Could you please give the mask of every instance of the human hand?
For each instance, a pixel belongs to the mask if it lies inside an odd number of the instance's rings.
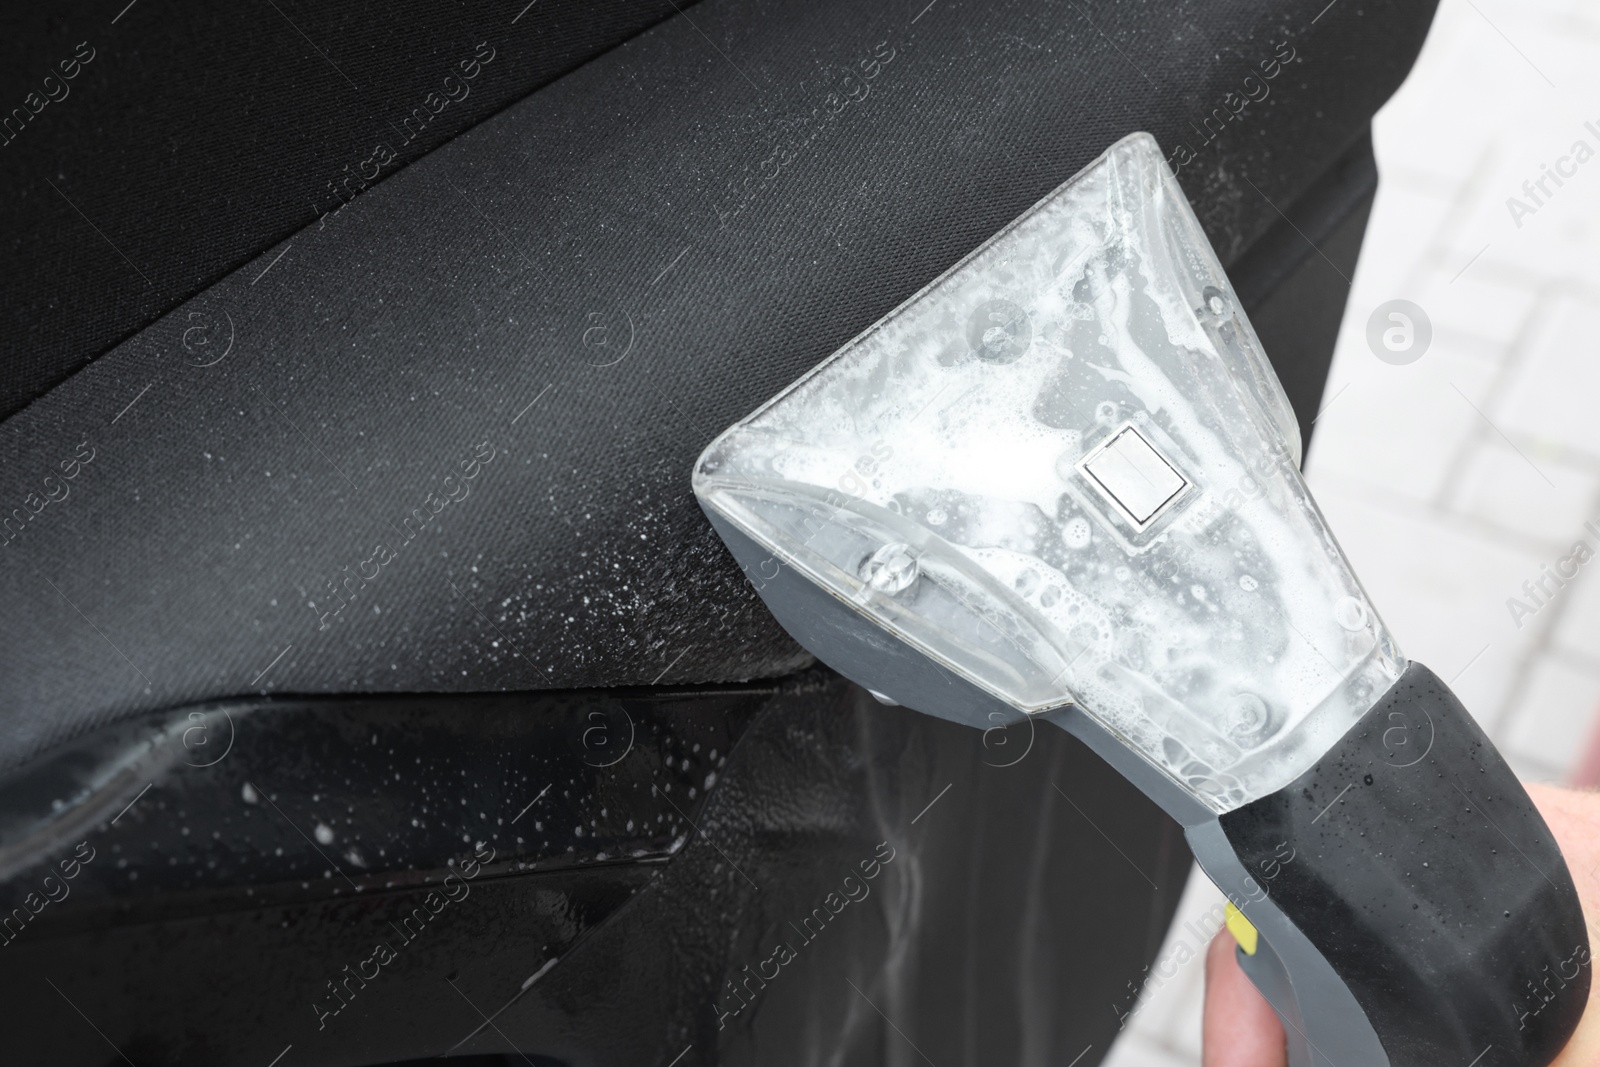
[[[1275,1012],[1250,982],[1237,963],[1234,937],[1224,930],[1213,939],[1206,956],[1206,990],[1203,1021],[1203,1067],[1287,1067],[1284,1030]],[[1579,894],[1592,944],[1600,947],[1595,921],[1600,912],[1600,793],[1531,785],[1526,788],[1561,848]],[[1595,1005],[1600,999],[1600,981],[1592,981],[1588,1006],[1572,1040],[1551,1067],[1600,1067],[1600,1011]]]

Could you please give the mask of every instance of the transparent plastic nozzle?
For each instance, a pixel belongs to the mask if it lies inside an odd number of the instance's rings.
[[[1301,481],[1298,429],[1285,397],[1198,223],[1149,134],[1125,139],[950,271],[709,446],[694,471],[700,502],[853,609],[957,674],[1026,713],[1074,703],[1212,809],[1223,813],[1280,788],[1311,766],[1398,677],[1405,665]]]

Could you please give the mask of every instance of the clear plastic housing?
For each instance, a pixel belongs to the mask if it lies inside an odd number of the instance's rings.
[[[1073,702],[1218,813],[1279,789],[1309,767],[1397,679],[1405,664],[1322,519],[1299,473],[1299,435],[1292,411],[1188,204],[1148,133],[1124,139],[981,248],[707,448],[693,479],[700,500],[816,583],[939,663],[1023,711],[1039,712]]]

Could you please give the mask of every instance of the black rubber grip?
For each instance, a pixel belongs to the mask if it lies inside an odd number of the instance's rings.
[[[1591,978],[1589,941],[1581,907],[1565,861],[1542,817],[1501,756],[1444,683],[1425,667],[1414,663],[1368,713],[1310,770],[1285,788],[1221,817],[1222,828],[1246,868],[1257,873],[1274,903],[1330,962],[1365,1011],[1394,1067],[1532,1067],[1549,1063],[1567,1042],[1586,1006]]]

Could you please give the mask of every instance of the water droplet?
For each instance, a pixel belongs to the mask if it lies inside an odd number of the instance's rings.
[[[1340,599],[1334,609],[1335,620],[1342,628],[1352,632],[1358,632],[1366,628],[1369,616],[1367,609],[1361,601],[1350,595]]]
[[[334,831],[327,825],[319,822],[314,829],[314,836],[318,842],[323,845],[331,845],[335,839]]]
[[[873,590],[890,595],[898,594],[911,586],[918,576],[919,570],[917,560],[909,545],[897,542],[884,545],[863,563],[859,575]]]
[[[1092,533],[1091,528],[1086,518],[1082,516],[1075,516],[1064,525],[1062,532],[1063,542],[1070,548],[1076,549],[1086,547],[1092,539]]]
[[[259,801],[259,795],[253,786],[249,782],[245,782],[242,787],[241,792],[243,800],[247,803],[254,804]]]

